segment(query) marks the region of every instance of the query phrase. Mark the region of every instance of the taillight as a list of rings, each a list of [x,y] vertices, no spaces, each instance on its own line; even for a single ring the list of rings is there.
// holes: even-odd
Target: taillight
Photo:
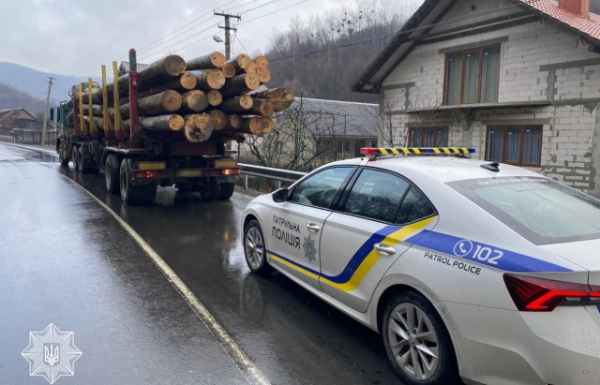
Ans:
[[[587,285],[565,282],[533,277],[504,274],[504,280],[508,290],[513,300],[519,311],[538,312],[552,312],[559,304],[583,305],[591,303],[600,304],[600,288]]]

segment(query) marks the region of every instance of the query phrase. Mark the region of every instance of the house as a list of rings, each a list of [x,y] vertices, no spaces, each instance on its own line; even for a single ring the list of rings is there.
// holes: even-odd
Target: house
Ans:
[[[585,192],[600,194],[600,16],[590,12],[590,0],[425,0],[423,4],[361,75],[353,87],[354,91],[378,94],[380,99],[380,118],[384,127],[379,138],[382,145],[409,146],[461,146],[476,147],[478,158],[526,167]]]
[[[0,111],[0,135],[13,136],[16,142],[22,143],[37,144],[41,143],[43,127],[43,121],[39,120],[25,109],[20,108],[10,109]],[[51,143],[55,140],[56,134],[56,129],[54,123],[49,119],[47,129],[47,142]]]
[[[287,168],[313,168],[335,160],[360,156],[360,147],[377,146],[377,141],[379,126],[379,106],[374,104],[305,98],[297,97],[287,110],[274,116],[275,127],[271,133],[258,138],[250,136],[240,150],[241,157],[250,161],[256,160],[265,165]]]

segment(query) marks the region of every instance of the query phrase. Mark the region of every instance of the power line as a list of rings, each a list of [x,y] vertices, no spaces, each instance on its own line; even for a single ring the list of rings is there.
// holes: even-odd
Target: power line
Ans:
[[[251,19],[242,21],[238,25],[246,24],[252,21],[265,17],[284,10],[294,7],[298,5],[306,2],[310,0],[304,0],[299,2],[283,8],[277,10]]]

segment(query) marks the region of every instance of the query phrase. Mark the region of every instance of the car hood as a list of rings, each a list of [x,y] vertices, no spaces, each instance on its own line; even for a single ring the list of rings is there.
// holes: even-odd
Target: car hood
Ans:
[[[589,284],[600,286],[600,239],[582,241],[558,244],[541,245],[540,247],[554,254],[564,258],[590,271]]]

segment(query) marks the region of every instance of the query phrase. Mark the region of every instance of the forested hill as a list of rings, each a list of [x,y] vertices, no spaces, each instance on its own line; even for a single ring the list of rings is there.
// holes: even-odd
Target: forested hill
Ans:
[[[352,92],[351,87],[361,73],[381,51],[421,2],[402,1],[394,2],[375,7],[371,5],[339,8],[320,15],[314,15],[308,21],[296,16],[292,21],[287,31],[281,32],[273,37],[266,55],[269,59],[272,73],[272,84],[283,85],[293,90],[297,96],[326,99],[377,103],[377,96]]]
[[[18,90],[11,86],[0,82],[0,110],[18,108],[25,108],[27,111],[36,116],[43,116],[45,105],[45,99],[41,98],[38,99],[25,92]]]

